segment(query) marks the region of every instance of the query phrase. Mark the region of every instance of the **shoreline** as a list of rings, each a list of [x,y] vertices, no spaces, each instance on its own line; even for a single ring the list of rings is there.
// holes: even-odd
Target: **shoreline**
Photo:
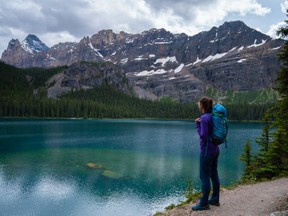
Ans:
[[[2,119],[21,119],[42,120],[113,120],[117,121],[117,120],[121,121],[126,120],[141,120],[146,121],[144,120],[151,121],[184,121],[193,122],[194,124],[194,119],[178,119],[170,118],[172,119],[166,118],[93,118],[75,117],[0,117],[0,121]],[[228,120],[228,124],[229,122],[234,123],[263,123],[266,121],[260,120]]]
[[[277,216],[288,215],[288,177],[282,177],[273,180],[260,182],[241,183],[224,188],[221,188],[220,194],[220,206],[210,206],[210,210],[202,211],[192,211],[191,207],[198,201],[197,197],[190,202],[186,204],[169,208],[169,206],[162,212],[156,212],[153,216],[196,216],[201,215],[205,216],[216,215],[226,216],[235,215],[267,215],[271,216],[272,215]]]

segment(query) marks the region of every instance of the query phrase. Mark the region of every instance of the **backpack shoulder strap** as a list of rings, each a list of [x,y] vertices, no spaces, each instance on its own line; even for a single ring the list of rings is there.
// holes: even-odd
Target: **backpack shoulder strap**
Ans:
[[[208,150],[209,140],[212,141],[212,139],[209,134],[209,130],[208,132],[208,137],[206,142],[206,146],[205,157],[207,156]],[[212,113],[210,113],[211,121],[212,125],[211,123],[210,127],[210,131],[212,126],[212,132],[213,130],[213,124],[212,120],[213,121],[212,117]],[[209,128],[209,125],[208,126]]]
[[[228,126],[227,121],[225,121],[226,135],[225,142],[224,140],[225,144],[225,148],[227,149],[227,138],[228,130]]]

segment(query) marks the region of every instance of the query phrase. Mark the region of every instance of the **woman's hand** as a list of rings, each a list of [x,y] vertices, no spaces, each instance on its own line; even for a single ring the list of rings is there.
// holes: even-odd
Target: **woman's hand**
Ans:
[[[199,118],[195,119],[195,121],[196,123],[200,123],[201,122],[201,118]]]

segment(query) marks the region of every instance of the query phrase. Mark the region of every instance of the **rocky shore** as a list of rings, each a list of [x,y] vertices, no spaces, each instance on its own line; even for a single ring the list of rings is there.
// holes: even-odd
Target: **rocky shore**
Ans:
[[[210,210],[199,212],[193,212],[190,207],[196,203],[190,203],[184,206],[176,208],[157,215],[170,216],[211,216],[269,216],[284,216],[288,215],[288,178],[282,178],[273,181],[267,182],[263,182],[255,184],[249,185],[241,185],[231,190],[223,189],[221,193],[221,198],[220,202],[221,204],[219,207],[215,206],[210,206]]]

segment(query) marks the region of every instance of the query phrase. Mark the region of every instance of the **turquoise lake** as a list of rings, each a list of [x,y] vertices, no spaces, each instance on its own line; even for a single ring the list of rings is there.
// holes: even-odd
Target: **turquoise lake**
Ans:
[[[43,216],[49,215],[60,216],[110,216],[114,215],[129,216],[151,215],[157,211],[161,211],[170,204],[175,204],[184,199],[183,194],[191,178],[196,190],[200,190],[199,167],[199,139],[193,121],[161,121],[139,120],[83,120],[73,119],[61,120],[17,119],[0,119],[0,216],[32,215]],[[255,150],[256,148],[255,140],[262,132],[262,123],[229,123],[228,148],[222,145],[219,161],[219,172],[221,185],[226,186],[233,184],[239,180],[243,171],[243,164],[240,159],[246,139],[250,139]]]

